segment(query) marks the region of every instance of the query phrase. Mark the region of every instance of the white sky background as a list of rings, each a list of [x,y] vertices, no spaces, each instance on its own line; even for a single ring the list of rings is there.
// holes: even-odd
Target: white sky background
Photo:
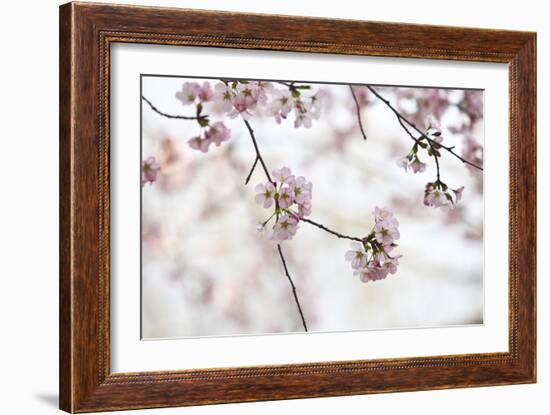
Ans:
[[[433,160],[423,157],[429,168],[424,174],[406,173],[395,165],[395,160],[409,151],[411,142],[389,109],[378,103],[361,113],[369,136],[367,143],[362,140],[358,129],[346,140],[342,151],[322,151],[332,142],[335,130],[345,130],[357,124],[352,100],[347,87],[322,85],[332,97],[311,129],[294,129],[292,116],[280,126],[271,119],[251,119],[263,155],[270,169],[287,165],[296,173],[313,182],[313,210],[311,218],[341,232],[359,236],[369,233],[373,224],[372,212],[375,206],[391,206],[400,222],[401,238],[396,252],[403,254],[398,273],[382,281],[365,284],[359,281],[344,258],[349,243],[303,223],[296,236],[282,245],[311,331],[333,331],[444,326],[481,323],[483,319],[483,240],[466,238],[466,234],[481,229],[483,216],[483,202],[470,172],[457,160],[444,154],[441,160],[442,179],[452,187],[464,186],[464,220],[448,224],[443,210],[424,207],[422,203],[424,184],[435,179]],[[232,140],[205,155],[189,148],[186,143],[200,128],[192,121],[167,120],[143,105],[143,157],[158,154],[161,140],[168,137],[181,144],[182,163],[177,175],[181,188],[167,192],[162,190],[161,182],[143,188],[143,217],[144,233],[152,224],[161,228],[161,237],[153,247],[145,242],[143,246],[143,334],[144,338],[225,335],[302,331],[298,314],[274,244],[261,241],[254,232],[255,223],[266,218],[267,211],[254,203],[254,185],[265,181],[262,170],[257,168],[247,188],[243,182],[255,156],[245,126],[239,118],[226,122],[232,131]],[[143,81],[143,94],[166,113],[190,114],[192,107],[183,107],[173,96],[181,87],[182,79],[145,77]],[[446,143],[456,145],[459,154],[461,139],[446,133]],[[481,125],[475,132],[482,143],[483,129]]]

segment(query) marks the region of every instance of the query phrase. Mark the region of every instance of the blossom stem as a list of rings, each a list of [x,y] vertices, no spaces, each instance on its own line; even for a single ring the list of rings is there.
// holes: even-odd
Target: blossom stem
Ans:
[[[436,169],[437,179],[437,183],[439,183],[441,182],[440,177],[440,167],[438,157],[438,152],[435,151],[434,148],[433,144],[429,141],[428,142],[429,144],[434,158],[435,160]]]
[[[178,115],[168,114],[161,111],[150,102],[146,97],[142,96],[142,100],[146,102],[150,107],[152,110],[158,114],[167,118],[173,119],[194,120],[203,120],[208,118],[208,116],[207,115],[197,116],[188,116]]]
[[[359,102],[353,89],[353,88],[352,84],[348,85],[351,92],[351,94],[355,103],[358,122],[359,127],[364,140],[367,140],[367,136],[364,130],[361,118],[360,107]]]
[[[307,324],[306,323],[300,303],[298,298],[296,288],[294,283],[289,273],[284,255],[283,254],[282,249],[280,244],[277,244],[279,255],[284,268],[285,274],[291,286],[295,302],[297,306],[305,332],[308,332]]]
[[[325,226],[324,225],[307,218],[301,218],[301,221],[306,222],[316,227],[337,237],[342,239],[346,239],[363,243],[363,239],[362,239],[358,237],[349,236],[330,229]]]
[[[404,125],[405,123],[415,130],[422,138],[427,140],[431,147],[435,142],[437,146],[442,148],[458,159],[464,163],[469,165],[479,170],[483,171],[483,168],[465,159],[453,151],[454,147],[450,146],[445,146],[441,144],[434,141],[418,128],[391,105],[389,101],[380,95],[376,90],[376,89],[369,85],[365,86],[395,114],[401,125],[409,135],[416,143],[420,139],[416,139]]]

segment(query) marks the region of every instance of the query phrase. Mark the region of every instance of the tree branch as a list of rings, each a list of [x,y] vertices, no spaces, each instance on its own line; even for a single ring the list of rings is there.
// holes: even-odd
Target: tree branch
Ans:
[[[433,148],[434,143],[439,147],[445,150],[464,163],[482,171],[483,171],[483,168],[465,159],[453,151],[454,147],[446,146],[436,142],[419,129],[414,124],[401,114],[390,104],[388,100],[383,97],[371,86],[367,84],[367,88],[393,112],[399,121],[401,125],[407,132],[416,143],[421,139],[416,139],[404,125],[403,123],[405,123],[415,130],[422,138],[427,140],[431,147]],[[437,159],[436,161],[437,165],[438,163]]]
[[[281,245],[277,243],[277,246],[280,257],[282,263],[284,268],[285,274],[291,286],[293,293],[294,299],[298,309],[305,332],[308,332],[307,324],[306,323],[300,303],[298,299],[296,288],[288,270],[285,258],[282,251]]]
[[[343,234],[340,233],[330,229],[325,226],[324,225],[307,218],[301,218],[300,220],[304,222],[308,223],[316,227],[337,237],[342,239],[346,239],[359,242],[363,242],[363,239],[356,237]]]
[[[364,140],[367,140],[367,136],[364,130],[361,118],[360,110],[360,106],[352,85],[348,85],[355,103],[357,116],[358,122],[359,127]]]
[[[259,161],[263,168],[265,174],[269,182],[273,182],[266,165],[261,154],[255,137],[254,132],[250,124],[247,120],[243,118],[243,120],[248,130],[253,144],[255,149],[256,154],[256,158],[250,171],[247,177],[245,184],[249,182],[251,176],[258,162]],[[291,286],[293,294],[294,299],[298,309],[304,330],[308,333],[308,329],[298,297],[295,285],[290,275],[284,255],[280,244],[277,244],[279,255],[284,268],[285,274]]]
[[[247,176],[245,181],[245,185],[247,185],[249,182],[257,164],[259,160],[259,158],[260,157],[256,156],[255,160],[250,170],[248,175]]]
[[[269,182],[273,182],[270,175],[264,160],[261,154],[255,137],[254,132],[250,124],[246,119],[242,118],[248,130],[253,144],[255,149],[257,160],[259,160],[263,168],[265,174]],[[249,177],[254,169],[254,168],[257,163],[255,162],[249,174]]]
[[[207,115],[197,116],[192,116],[174,115],[165,113],[161,111],[152,104],[148,99],[143,96],[142,95],[142,100],[146,102],[150,107],[153,111],[160,115],[170,119],[196,120],[199,120],[208,118],[208,116]]]

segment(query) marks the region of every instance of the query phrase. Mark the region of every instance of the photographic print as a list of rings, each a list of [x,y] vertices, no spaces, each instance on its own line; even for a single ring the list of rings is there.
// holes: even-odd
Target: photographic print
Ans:
[[[323,83],[298,80],[210,78],[154,75],[141,75],[141,160],[139,176],[141,183],[141,266],[142,338],[149,339],[443,327],[484,324],[483,179],[484,101],[483,90],[442,88],[434,86]]]

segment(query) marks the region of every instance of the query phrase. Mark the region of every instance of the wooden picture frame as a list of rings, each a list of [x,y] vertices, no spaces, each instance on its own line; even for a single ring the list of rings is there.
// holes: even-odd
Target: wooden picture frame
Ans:
[[[536,33],[342,20],[97,4],[70,3],[60,7],[60,408],[69,412],[83,412],[329,396],[527,383],[536,381]],[[375,360],[292,364],[273,366],[135,373],[110,373],[110,295],[109,90],[110,46],[117,42],[129,43],[199,46],[375,56],[507,63],[509,67],[510,177],[509,200],[509,352]]]

